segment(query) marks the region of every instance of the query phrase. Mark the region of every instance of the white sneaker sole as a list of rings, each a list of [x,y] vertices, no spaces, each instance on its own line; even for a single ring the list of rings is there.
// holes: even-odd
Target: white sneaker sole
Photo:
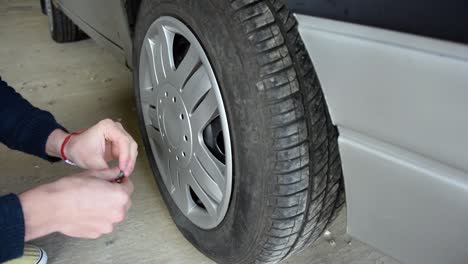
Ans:
[[[39,261],[38,260],[37,264],[47,264],[48,258],[46,252],[44,250],[40,249],[41,253],[41,255]]]

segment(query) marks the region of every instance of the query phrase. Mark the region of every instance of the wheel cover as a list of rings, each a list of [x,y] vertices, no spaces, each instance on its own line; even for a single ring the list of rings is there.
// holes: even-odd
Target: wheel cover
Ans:
[[[164,183],[177,207],[188,219],[201,228],[206,229],[214,228],[223,220],[228,208],[232,189],[232,166],[231,143],[227,119],[221,93],[210,63],[200,43],[188,27],[176,18],[164,16],[152,23],[145,36],[140,53],[139,76],[139,90],[147,137],[151,146],[151,151]],[[190,44],[185,50],[181,50],[177,44],[186,42]],[[183,39],[185,42],[175,41]]]

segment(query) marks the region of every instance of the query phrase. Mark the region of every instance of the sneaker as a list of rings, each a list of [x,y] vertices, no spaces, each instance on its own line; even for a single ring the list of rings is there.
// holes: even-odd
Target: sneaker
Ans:
[[[3,263],[6,264],[47,264],[47,256],[44,250],[35,246],[26,244],[24,250],[24,254],[22,257]]]

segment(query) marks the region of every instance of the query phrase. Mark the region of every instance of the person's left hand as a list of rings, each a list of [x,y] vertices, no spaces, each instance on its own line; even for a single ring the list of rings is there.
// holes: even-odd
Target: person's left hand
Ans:
[[[137,145],[135,141],[119,122],[115,122],[109,119],[105,119],[80,134],[73,135],[65,146],[64,150],[66,157],[80,167],[87,169],[103,169],[108,168],[107,162],[111,160],[118,160],[120,170],[124,171],[125,176],[129,176],[133,172],[138,152]],[[59,144],[55,143],[56,147],[50,147],[56,149],[51,153],[57,152],[57,144],[59,157],[60,157],[60,148],[63,142],[64,136],[62,135],[63,131],[55,130],[49,137],[48,144],[50,140],[60,142]]]

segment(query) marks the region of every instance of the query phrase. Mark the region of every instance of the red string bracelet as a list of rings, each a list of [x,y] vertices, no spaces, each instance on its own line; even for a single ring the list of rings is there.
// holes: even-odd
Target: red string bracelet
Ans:
[[[72,162],[73,161],[68,160],[68,159],[65,154],[65,148],[66,144],[67,144],[73,135],[77,135],[82,133],[87,130],[80,130],[69,134],[64,140],[61,146],[60,153],[61,151],[61,158],[67,163],[73,165],[77,165]]]

